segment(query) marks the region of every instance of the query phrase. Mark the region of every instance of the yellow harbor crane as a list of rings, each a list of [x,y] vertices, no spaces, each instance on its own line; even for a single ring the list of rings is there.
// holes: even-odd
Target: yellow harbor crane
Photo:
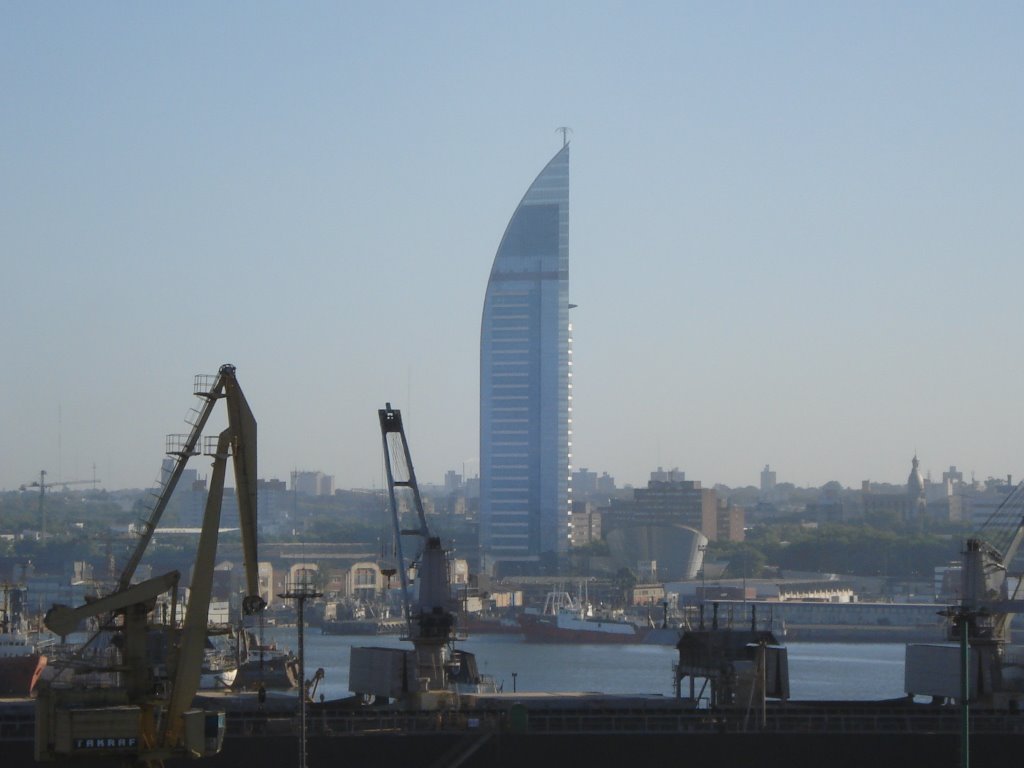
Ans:
[[[247,613],[261,612],[265,604],[259,594],[256,558],[256,422],[237,381],[234,366],[223,365],[216,376],[196,376],[195,393],[202,401],[189,436],[168,436],[167,453],[175,457],[175,466],[164,484],[114,592],[77,607],[54,605],[43,621],[52,632],[66,637],[88,618],[111,617],[102,622],[116,631],[118,685],[108,688],[67,683],[57,678],[40,687],[36,705],[36,733],[35,754],[37,761],[91,760],[157,766],[169,758],[210,756],[220,751],[225,729],[225,713],[193,708],[206,638],[224,483],[229,458],[233,464],[245,564],[247,595],[242,604]],[[159,596],[169,591],[176,605],[179,574],[176,570],[135,584],[132,578],[188,459],[201,453],[214,459],[208,497],[194,563],[187,610],[181,629],[171,625],[151,626],[149,617]],[[218,400],[227,405],[228,427],[215,437],[206,437],[201,452],[198,440],[210,414]],[[151,651],[149,632],[154,629],[165,632],[170,655],[156,659]]]

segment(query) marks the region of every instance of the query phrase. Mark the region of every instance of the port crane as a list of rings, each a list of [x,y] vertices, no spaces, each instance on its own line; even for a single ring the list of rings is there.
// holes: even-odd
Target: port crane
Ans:
[[[1011,640],[1011,622],[1015,614],[1024,612],[1023,578],[1011,579],[1010,568],[1024,541],[1024,482],[1014,488],[974,535],[966,539],[962,554],[960,602],[941,613],[948,618],[948,640],[961,645],[959,654],[952,646],[945,649],[916,645],[908,645],[906,664],[909,693],[922,694],[997,707],[1024,706],[1024,667],[1006,652]],[[942,674],[930,674],[932,670],[942,670]]]
[[[454,639],[455,621],[455,606],[451,597],[448,563],[440,538],[431,534],[425,515],[400,412],[387,403],[385,408],[378,411],[384,452],[392,520],[396,533],[396,543],[404,612],[409,640],[413,643],[416,662],[416,679],[425,681],[428,689],[440,689],[446,686],[445,673],[447,658],[446,650]],[[408,570],[404,566],[402,536],[419,537],[419,550],[415,558],[418,587],[415,603],[411,600]],[[414,529],[401,529],[397,491],[404,488],[411,493],[417,525]]]
[[[55,683],[41,687],[37,700],[35,756],[39,761],[100,758],[155,766],[170,758],[207,756],[218,753],[224,738],[225,713],[205,711],[192,706],[198,686],[205,643],[225,476],[229,457],[234,467],[248,593],[242,605],[249,614],[265,607],[259,594],[256,555],[256,421],[236,379],[234,366],[224,364],[215,377],[196,376],[196,393],[202,400],[187,437],[169,436],[168,453],[177,457],[176,464],[161,489],[140,537],[113,593],[77,607],[53,606],[43,621],[52,632],[65,636],[85,619],[106,616],[119,633],[120,660],[116,667],[121,683],[113,688],[82,688]],[[188,459],[199,454],[200,435],[216,402],[226,402],[228,426],[215,437],[207,437],[202,452],[213,459],[208,498],[195,557],[188,604],[182,628],[162,627],[171,637],[166,647],[173,649],[166,659],[154,659],[148,651],[149,617],[158,596],[170,591],[175,602],[179,577],[176,570],[136,584],[131,580]],[[166,665],[167,674],[158,676],[156,668]]]
[[[978,534],[966,540],[961,571],[961,603],[951,614],[950,640],[958,640],[966,631],[968,643],[977,655],[977,694],[985,698],[999,697],[1007,692],[1009,680],[1004,678],[1005,649],[1011,641],[1010,624],[1015,613],[1024,612],[1024,601],[1021,589],[1022,578],[1017,578],[1011,591],[1010,568],[1024,541],[1024,482],[1014,488],[982,526]]]
[[[47,532],[44,498],[46,489],[58,487],[63,488],[72,485],[77,485],[92,484],[95,489],[95,484],[102,481],[97,479],[87,480],[75,480],[55,482],[46,482],[45,479],[47,474],[46,470],[40,470],[40,480],[20,485],[19,490],[25,491],[31,488],[39,488],[39,517],[41,529],[41,536],[45,540]]]
[[[396,540],[397,570],[400,580],[407,639],[412,642],[413,650],[352,647],[350,659],[350,689],[358,695],[395,700],[411,709],[437,709],[455,706],[458,691],[482,690],[490,685],[479,673],[473,654],[454,648],[458,602],[452,598],[448,559],[440,538],[429,529],[400,412],[388,403],[378,412],[388,485],[390,511]],[[415,528],[402,529],[399,493],[415,513]],[[418,540],[417,554],[407,564],[403,551],[402,539],[407,536]],[[414,571],[416,575],[416,593],[414,598],[410,575]]]

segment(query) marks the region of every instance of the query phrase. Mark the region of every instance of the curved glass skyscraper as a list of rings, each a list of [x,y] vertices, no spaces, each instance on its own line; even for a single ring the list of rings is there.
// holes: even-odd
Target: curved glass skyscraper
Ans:
[[[565,553],[568,548],[570,509],[571,383],[572,372],[568,292],[569,147],[566,143],[535,179],[512,216],[497,251],[487,286],[481,325],[480,434],[480,544],[485,563],[538,560],[542,555]]]

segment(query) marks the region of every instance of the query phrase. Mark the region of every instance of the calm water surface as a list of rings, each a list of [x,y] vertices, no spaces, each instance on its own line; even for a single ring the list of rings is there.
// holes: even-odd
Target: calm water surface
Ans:
[[[609,693],[640,693],[672,695],[672,664],[678,656],[674,647],[641,645],[608,646],[598,645],[527,644],[517,635],[474,636],[457,645],[476,654],[480,672],[491,676],[507,691],[513,690],[513,672],[517,691],[589,691]],[[858,644],[792,643],[788,645],[792,699],[866,700],[903,697],[904,644]],[[328,698],[347,697],[349,653],[351,646],[412,647],[396,637],[354,637],[323,635],[311,628],[305,634],[307,678],[320,666],[326,671],[319,689]],[[298,651],[295,628],[269,628],[265,630],[266,641],[276,640],[280,646]]]

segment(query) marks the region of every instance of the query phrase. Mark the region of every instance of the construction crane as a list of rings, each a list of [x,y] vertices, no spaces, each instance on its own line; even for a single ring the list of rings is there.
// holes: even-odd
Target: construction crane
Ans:
[[[118,630],[120,684],[112,688],[79,688],[54,682],[41,688],[37,699],[35,756],[38,761],[99,758],[155,766],[170,758],[210,756],[220,751],[225,731],[225,713],[191,708],[198,687],[205,643],[227,462],[233,460],[248,592],[242,604],[249,613],[261,611],[264,605],[259,595],[256,555],[256,422],[236,380],[234,366],[224,365],[216,377],[197,377],[197,386],[210,409],[216,400],[226,399],[229,426],[217,436],[206,438],[203,453],[214,458],[207,501],[193,567],[188,605],[182,627],[161,626],[170,637],[163,647],[175,649],[167,658],[153,659],[149,651],[150,616],[158,596],[170,591],[175,602],[180,574],[175,571],[136,584],[130,581],[153,531],[147,527],[141,546],[137,546],[113,593],[78,607],[54,606],[43,620],[50,630],[63,636],[74,630],[83,619],[112,616],[106,623]],[[178,451],[181,470],[188,457],[197,454],[201,425],[187,443],[188,451]],[[150,516],[149,524],[155,528],[160,514]],[[202,424],[209,415],[209,409],[203,409]],[[166,676],[156,674],[160,667],[166,667]],[[169,496],[173,483],[160,494]]]
[[[40,470],[40,479],[20,486],[18,490],[25,491],[30,488],[39,488],[39,515],[41,530],[41,538],[46,539],[47,531],[44,501],[45,489],[57,487],[64,487],[72,485],[94,484],[102,481],[97,479],[87,480],[75,480],[47,483],[45,480],[47,474],[46,470]]]

